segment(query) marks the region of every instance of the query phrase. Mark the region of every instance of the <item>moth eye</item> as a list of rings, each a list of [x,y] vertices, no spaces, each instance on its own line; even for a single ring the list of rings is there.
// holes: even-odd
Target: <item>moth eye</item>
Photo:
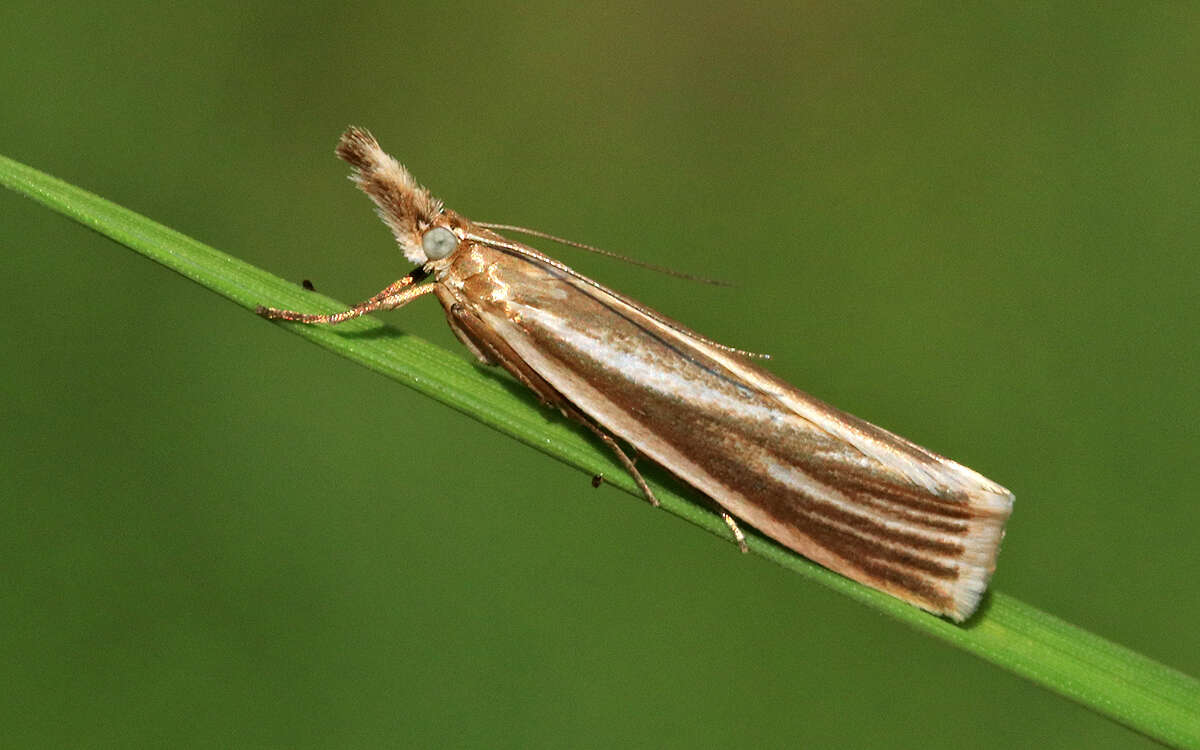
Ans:
[[[458,239],[452,231],[444,227],[434,227],[425,233],[422,238],[422,246],[428,260],[440,260],[450,255],[458,247]]]

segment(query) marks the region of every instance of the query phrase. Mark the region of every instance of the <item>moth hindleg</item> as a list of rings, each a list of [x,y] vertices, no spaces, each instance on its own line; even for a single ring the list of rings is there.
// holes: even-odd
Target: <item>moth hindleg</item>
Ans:
[[[734,518],[727,511],[721,510],[721,517],[734,536],[734,540],[743,554],[748,553],[748,548],[744,534]]]

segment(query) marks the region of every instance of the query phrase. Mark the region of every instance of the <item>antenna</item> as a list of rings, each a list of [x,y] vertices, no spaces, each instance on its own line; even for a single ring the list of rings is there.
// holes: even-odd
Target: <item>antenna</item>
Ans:
[[[713,279],[683,272],[677,270],[643,261],[583,243],[567,239],[538,230],[515,225],[473,221],[475,225],[489,229],[496,230],[517,232],[531,236],[549,240],[621,261],[671,276],[709,285],[724,287],[734,287],[733,283],[723,280]]]

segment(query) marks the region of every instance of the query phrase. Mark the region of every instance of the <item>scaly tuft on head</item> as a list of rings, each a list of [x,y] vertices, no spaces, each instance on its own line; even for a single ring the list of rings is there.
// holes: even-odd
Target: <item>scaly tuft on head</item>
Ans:
[[[378,215],[388,225],[408,260],[419,266],[428,261],[422,248],[421,235],[442,210],[442,204],[420,185],[398,161],[383,151],[373,136],[366,130],[351,125],[342,135],[336,149],[337,156],[355,168],[351,178],[375,203]]]

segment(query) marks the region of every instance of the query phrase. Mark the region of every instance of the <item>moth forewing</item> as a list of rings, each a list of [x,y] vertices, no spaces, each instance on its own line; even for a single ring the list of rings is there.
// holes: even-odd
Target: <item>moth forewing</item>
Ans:
[[[452,264],[440,279],[458,304],[472,310],[523,362],[575,408],[709,496],[736,517],[821,564],[922,607],[961,619],[974,610],[991,574],[1011,495],[974,472],[803,394],[736,355],[709,345],[679,324],[645,313],[597,284],[544,262],[538,253],[476,247],[461,256],[468,259],[461,270]]]
[[[335,322],[364,312],[402,305],[428,291],[435,291],[455,335],[482,361],[503,366],[548,403],[591,428],[614,450],[652,502],[653,494],[612,436],[620,438],[714,500],[736,533],[734,518],[745,521],[776,541],[841,574],[933,612],[962,621],[975,610],[991,576],[1013,494],[971,470],[804,394],[728,349],[574,271],[534,249],[502,237],[442,207],[363,131],[351,128],[343,137],[337,153],[356,167],[354,180],[372,199],[408,257],[434,278],[432,286],[413,286],[414,274],[392,285],[384,293],[335,317],[267,310],[265,315],[307,322]]]

